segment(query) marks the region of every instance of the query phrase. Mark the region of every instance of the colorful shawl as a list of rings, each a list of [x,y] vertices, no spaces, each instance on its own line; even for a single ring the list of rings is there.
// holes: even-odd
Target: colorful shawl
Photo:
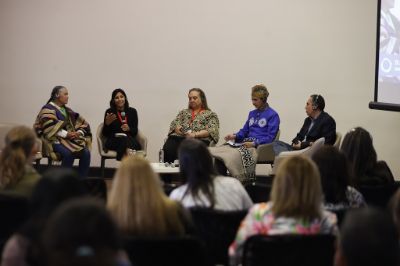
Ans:
[[[48,154],[52,160],[60,160],[57,154],[53,150],[53,144],[58,143],[63,145],[72,152],[80,152],[84,147],[91,148],[91,133],[89,125],[84,118],[67,107],[65,107],[66,115],[63,114],[60,107],[52,103],[49,103],[43,106],[36,119],[34,126],[34,128],[38,136],[42,139],[43,143],[44,152]],[[70,139],[63,138],[57,135],[57,132],[63,129],[70,132],[74,132],[79,130],[83,132],[85,135],[72,140]]]

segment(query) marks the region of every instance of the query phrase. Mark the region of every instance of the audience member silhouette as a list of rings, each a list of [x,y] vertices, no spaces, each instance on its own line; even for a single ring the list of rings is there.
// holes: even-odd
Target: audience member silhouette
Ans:
[[[377,161],[377,154],[373,145],[373,141],[372,137],[368,131],[361,127],[357,127],[350,130],[345,136],[341,145],[341,151],[345,153],[350,163],[350,169],[352,177],[352,183],[356,188],[365,185],[372,186],[390,184],[394,182],[394,178],[392,173],[385,161]]]
[[[5,138],[5,147],[0,154],[0,193],[10,193],[30,197],[34,187],[41,177],[32,166],[32,162],[37,150],[36,134],[32,129],[25,126],[18,126],[11,129],[7,134]]]
[[[362,208],[349,211],[345,218],[341,227],[338,246],[336,252],[334,265],[337,266],[398,266],[399,258],[399,244],[398,235],[395,227],[388,213],[378,209],[368,208]]]
[[[149,162],[145,159],[138,156],[128,156],[123,159],[114,177],[111,190],[107,202],[107,207],[120,230],[126,235],[138,237],[153,237],[182,235],[191,230],[191,221],[187,213],[180,203],[169,199],[164,193],[158,176],[153,170]]]
[[[43,243],[47,265],[52,266],[113,266],[130,265],[128,257],[122,250],[122,245],[117,227],[102,203],[92,198],[87,198],[83,199],[73,199],[62,204],[51,216],[44,231]]]
[[[69,199],[85,195],[85,191],[76,172],[71,169],[63,169],[55,168],[46,171],[36,186],[32,194],[30,205],[31,213],[30,217],[20,230],[11,237],[7,242],[4,248],[2,256],[2,266],[40,266],[44,265],[43,256],[42,235],[47,219],[58,206],[63,202]]]
[[[366,204],[362,194],[350,185],[350,173],[346,156],[335,147],[331,146],[324,146],[313,154],[312,158],[318,167],[320,173],[323,192],[324,194],[324,208],[331,211],[344,210],[350,208],[364,207]]]
[[[279,234],[337,234],[337,220],[335,214],[323,210],[322,205],[323,196],[321,186],[320,176],[317,167],[310,159],[300,156],[292,156],[284,159],[282,163],[278,167],[273,183],[271,194],[271,201],[266,203],[255,204],[242,222],[237,233],[236,238],[229,248],[229,254],[231,259],[232,265],[236,265],[240,263],[244,245],[246,239],[253,235],[260,234],[266,234],[270,235]]]
[[[180,146],[179,152],[180,172],[185,184],[177,188],[170,194],[170,198],[181,202],[186,207],[206,207],[223,210],[241,210],[250,208],[252,205],[252,201],[241,183],[235,178],[223,176],[217,176],[214,171],[212,158],[206,145],[201,141],[194,139],[187,139],[182,142]]]

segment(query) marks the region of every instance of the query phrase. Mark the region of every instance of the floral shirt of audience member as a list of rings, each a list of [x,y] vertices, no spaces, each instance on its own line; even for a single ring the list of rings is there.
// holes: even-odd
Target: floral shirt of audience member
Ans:
[[[337,234],[338,232],[336,215],[326,211],[322,211],[322,217],[319,219],[308,220],[285,217],[275,217],[271,209],[273,203],[270,202],[264,203],[257,204],[252,207],[240,226],[234,241],[229,248],[229,254],[232,265],[236,265],[240,262],[245,241],[251,236],[260,234],[265,235],[294,234]]]
[[[363,207],[367,205],[363,196],[359,191],[354,188],[350,186],[348,186],[345,195],[346,193],[347,202],[332,203],[326,202],[324,204],[324,209],[330,211],[334,211],[343,210],[351,208],[358,208]]]

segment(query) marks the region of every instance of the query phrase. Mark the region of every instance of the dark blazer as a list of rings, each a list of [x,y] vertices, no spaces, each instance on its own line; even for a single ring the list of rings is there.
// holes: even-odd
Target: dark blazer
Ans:
[[[125,133],[134,138],[135,138],[138,132],[138,117],[137,112],[135,108],[129,107],[126,111],[125,109],[126,116],[128,120],[128,125],[131,131],[127,132],[123,132],[121,128],[122,124],[118,118],[117,110],[111,108],[107,109],[104,115],[104,121],[105,123],[105,118],[107,113],[113,113],[117,115],[117,119],[115,120],[109,125],[107,126],[104,122],[104,125],[102,133],[106,138],[114,137],[115,133]]]
[[[301,149],[305,148],[310,146],[310,142],[313,142],[322,137],[326,138],[325,139],[325,144],[334,145],[336,138],[336,124],[334,119],[327,113],[322,111],[319,116],[315,119],[314,124],[309,133],[308,130],[312,122],[312,118],[308,117],[304,120],[304,123],[300,131],[292,141],[294,143],[300,140],[301,144]]]

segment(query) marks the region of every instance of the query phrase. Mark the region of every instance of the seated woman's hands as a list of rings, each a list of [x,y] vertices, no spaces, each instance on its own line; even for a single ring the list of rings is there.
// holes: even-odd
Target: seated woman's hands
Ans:
[[[247,148],[251,148],[256,146],[255,145],[254,142],[244,142],[243,145],[244,146]]]
[[[121,129],[125,132],[129,131],[130,129],[128,124],[122,124]]]
[[[224,141],[235,140],[236,137],[235,134],[229,134],[226,136],[225,137],[224,139],[226,140]]]
[[[295,142],[293,142],[292,145],[293,149],[296,150],[300,150],[301,148],[301,142],[299,141]]]
[[[177,126],[175,129],[175,133],[179,135],[184,135],[184,134],[182,130],[182,126]]]
[[[79,138],[81,135],[79,132],[68,132],[66,138],[71,139]]]
[[[105,119],[105,123],[107,126],[111,124],[113,121],[117,119],[117,116],[113,113],[107,113]]]

